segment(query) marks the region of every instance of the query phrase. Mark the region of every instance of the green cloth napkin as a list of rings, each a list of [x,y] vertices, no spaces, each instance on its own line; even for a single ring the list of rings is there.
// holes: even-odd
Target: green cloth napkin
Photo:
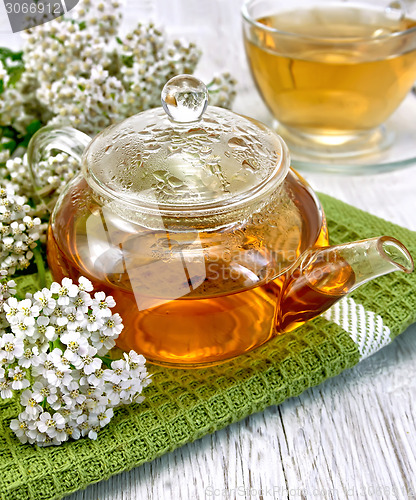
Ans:
[[[93,483],[134,467],[274,404],[278,404],[310,387],[318,384],[352,366],[390,341],[416,320],[416,274],[394,273],[371,282],[360,288],[330,311],[293,332],[277,338],[251,353],[217,367],[195,370],[170,369],[150,366],[154,382],[145,389],[145,403],[118,409],[111,423],[101,430],[96,441],[85,439],[65,443],[57,447],[40,448],[20,443],[9,428],[10,421],[19,413],[18,402],[14,399],[0,401],[0,500],[33,500],[60,498]],[[416,257],[416,233],[382,220],[327,196],[320,195],[327,215],[331,242],[338,243],[386,234],[400,239]]]

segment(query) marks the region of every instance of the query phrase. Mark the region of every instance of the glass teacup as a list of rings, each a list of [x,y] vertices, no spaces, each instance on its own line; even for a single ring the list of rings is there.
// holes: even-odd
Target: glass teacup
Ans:
[[[381,1],[363,0],[359,3],[337,0],[318,2],[307,0],[295,0],[289,3],[281,0],[246,0],[243,7],[243,23],[245,47],[254,79],[263,99],[277,121],[276,125],[292,151],[314,157],[348,157],[377,152],[388,146],[394,138],[382,125],[405,98],[416,79],[416,19],[398,2],[389,5]]]

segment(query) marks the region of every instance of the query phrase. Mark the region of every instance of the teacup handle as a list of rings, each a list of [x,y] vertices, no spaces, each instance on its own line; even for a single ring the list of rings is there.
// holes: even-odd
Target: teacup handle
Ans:
[[[40,187],[38,180],[39,163],[53,150],[59,150],[71,156],[81,164],[82,155],[85,149],[91,141],[91,138],[86,134],[78,130],[71,127],[67,127],[57,128],[53,126],[48,126],[42,128],[34,134],[29,143],[27,153],[28,165],[35,192],[40,199],[44,204],[46,210],[50,211],[52,209],[48,205],[52,197],[48,198],[52,193],[51,186]]]

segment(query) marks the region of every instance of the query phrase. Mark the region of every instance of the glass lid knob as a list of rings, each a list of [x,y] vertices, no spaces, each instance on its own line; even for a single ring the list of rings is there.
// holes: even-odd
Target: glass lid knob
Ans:
[[[164,87],[161,94],[161,99],[164,110],[172,121],[179,123],[183,123],[194,122],[200,120],[208,104],[208,92],[207,88],[203,82],[195,77],[190,75],[179,75],[169,80]]]

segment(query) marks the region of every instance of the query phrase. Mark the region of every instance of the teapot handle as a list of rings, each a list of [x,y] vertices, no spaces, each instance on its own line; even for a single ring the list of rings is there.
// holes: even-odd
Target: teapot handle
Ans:
[[[91,138],[86,134],[78,130],[71,127],[67,127],[57,128],[53,126],[48,126],[42,128],[34,134],[29,143],[27,153],[28,165],[35,192],[47,211],[52,211],[49,205],[52,198],[53,192],[53,187],[49,186],[39,186],[39,163],[53,150],[58,150],[68,154],[80,163],[83,152],[89,143],[91,142]]]

